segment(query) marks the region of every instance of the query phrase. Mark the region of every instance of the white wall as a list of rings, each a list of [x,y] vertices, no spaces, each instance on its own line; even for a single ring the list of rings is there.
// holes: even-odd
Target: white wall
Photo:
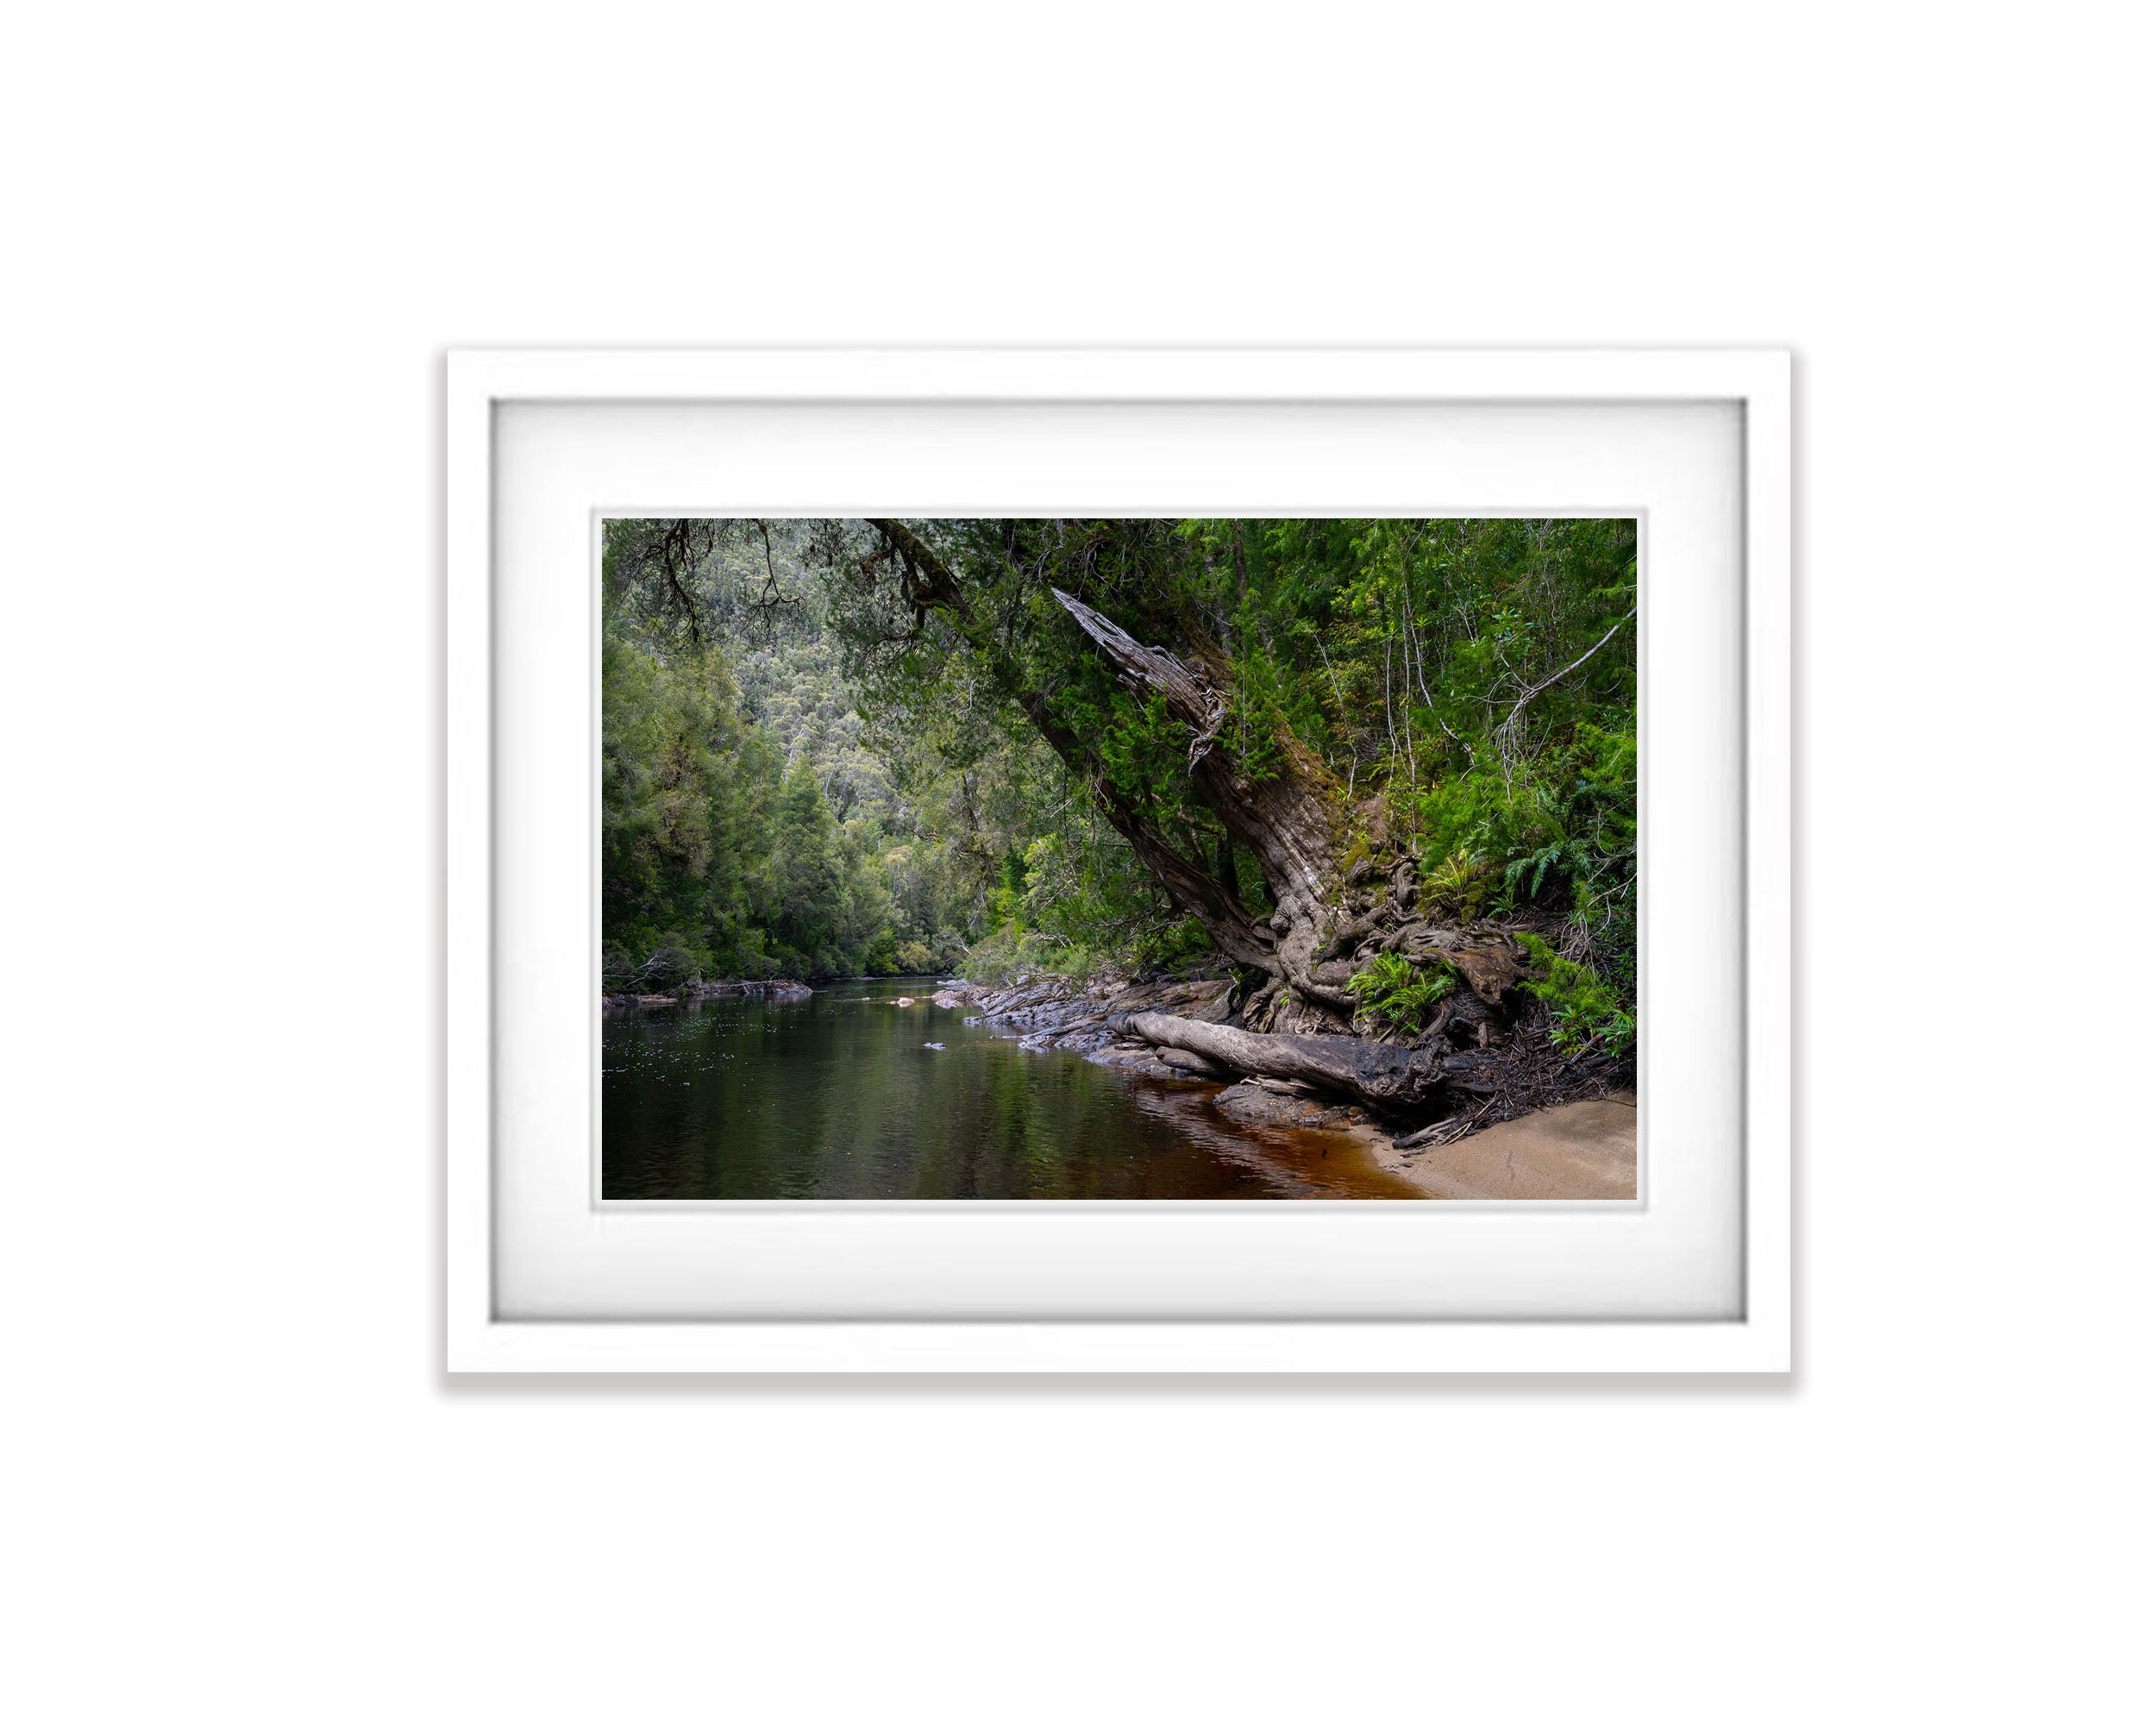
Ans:
[[[2146,1671],[2147,1264],[2146,656],[2150,630],[2147,42],[2133,9],[1540,9],[1532,17],[1151,5],[927,21],[897,7],[778,21],[783,9],[40,9],[13,22],[1,127],[6,504],[6,1166],[5,1710],[42,1719],[1114,1717],[2115,1717]],[[1780,343],[1799,354],[1801,1370],[1792,1383],[454,1385],[439,1372],[439,354],[446,345],[841,340]]]

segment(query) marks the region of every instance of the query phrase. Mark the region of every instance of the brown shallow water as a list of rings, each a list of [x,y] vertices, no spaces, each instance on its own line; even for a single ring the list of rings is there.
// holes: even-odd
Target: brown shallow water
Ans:
[[[606,1019],[602,1055],[602,1193],[607,1199],[1017,1199],[1420,1198],[1419,1190],[1379,1167],[1362,1145],[1341,1135],[1238,1125],[1209,1106],[1219,1086],[1143,1080],[1062,1051],[1032,1052],[926,1000],[934,986],[916,980],[833,985],[796,1004],[730,999]]]

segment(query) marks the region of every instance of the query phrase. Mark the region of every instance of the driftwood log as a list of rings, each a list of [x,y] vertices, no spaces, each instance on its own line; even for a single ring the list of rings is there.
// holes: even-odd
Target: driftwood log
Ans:
[[[1419,1108],[1436,1101],[1451,1082],[1448,1050],[1402,1048],[1351,1036],[1265,1034],[1149,1012],[1131,1019],[1132,1031],[1159,1047],[1185,1051],[1233,1071],[1303,1082],[1391,1108]]]
[[[1159,1044],[1158,1059],[1169,1069],[1202,1078],[1232,1080],[1238,1076],[1234,1069],[1224,1066],[1206,1056],[1179,1047]]]

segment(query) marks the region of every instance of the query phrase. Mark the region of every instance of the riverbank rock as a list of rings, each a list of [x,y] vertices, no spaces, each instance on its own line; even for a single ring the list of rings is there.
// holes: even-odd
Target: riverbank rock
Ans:
[[[601,995],[602,1015],[606,1016],[677,1007],[682,1003],[679,996],[672,995],[646,995],[623,993]]]
[[[1295,1127],[1306,1130],[1337,1130],[1362,1125],[1368,1118],[1360,1106],[1338,1101],[1298,1082],[1263,1078],[1250,1078],[1227,1087],[1212,1100],[1213,1106],[1232,1119],[1244,1124]]]
[[[1084,1057],[1088,1062],[1153,1081],[1200,1082],[1191,1075],[1164,1065],[1150,1044],[1117,1040],[1085,1052]]]
[[[729,979],[685,983],[675,993],[664,994],[622,994],[602,995],[602,1011],[608,1013],[623,1010],[649,1010],[712,1000],[755,996],[774,1001],[796,1002],[811,999],[814,991],[803,982],[788,977],[766,980]]]
[[[1206,1063],[1182,1068],[1165,1063],[1159,1051],[1130,1029],[1131,1018],[1144,1012],[1185,1013],[1214,1021],[1230,1015],[1232,979],[1214,975],[1189,978],[1100,978],[1082,985],[1061,976],[1021,977],[997,988],[963,981],[946,986],[935,998],[938,1007],[977,1008],[965,1022],[983,1026],[996,1034],[1015,1038],[1028,1052],[1056,1050],[1081,1053],[1094,1062],[1153,1079],[1218,1082],[1235,1076]]]
[[[1142,1012],[1182,1013],[1217,1019],[1227,1016],[1232,981],[1226,977],[1129,979],[1107,977],[1081,986],[1059,975],[1025,979],[999,988],[965,982],[950,986],[937,996],[937,1003],[975,1007],[977,1021],[993,1030],[1046,1046],[1074,1048],[1081,1052],[1110,1041],[1122,1029],[1119,1022]]]

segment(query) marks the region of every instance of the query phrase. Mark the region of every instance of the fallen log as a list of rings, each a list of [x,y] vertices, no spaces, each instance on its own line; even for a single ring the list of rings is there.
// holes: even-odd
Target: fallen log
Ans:
[[[1445,1057],[1436,1051],[1401,1048],[1351,1036],[1263,1034],[1154,1013],[1133,1015],[1130,1027],[1155,1045],[1187,1051],[1237,1071],[1307,1082],[1393,1108],[1418,1107],[1435,1100],[1449,1082]]]
[[[1175,1046],[1163,1044],[1158,1057],[1165,1065],[1194,1076],[1208,1079],[1232,1080],[1238,1076],[1234,1069],[1225,1066],[1204,1055]]]

